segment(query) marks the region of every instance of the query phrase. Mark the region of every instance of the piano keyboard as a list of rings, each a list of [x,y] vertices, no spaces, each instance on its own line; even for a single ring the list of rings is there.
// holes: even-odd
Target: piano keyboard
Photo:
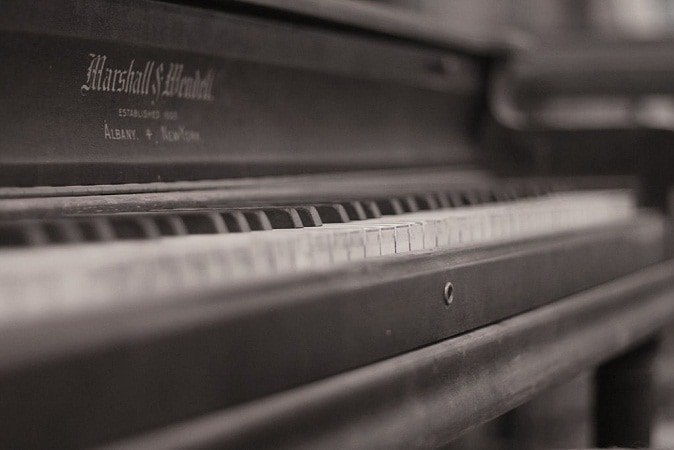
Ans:
[[[341,265],[413,252],[431,252],[437,249],[473,246],[531,238],[627,220],[637,213],[631,192],[623,190],[559,192],[540,197],[462,207],[433,209],[410,212],[391,203],[391,208],[377,215],[355,206],[350,210],[319,205],[301,208],[269,208],[266,214],[259,214],[264,208],[242,208],[224,213],[206,212],[182,212],[180,221],[171,222],[171,215],[165,214],[163,226],[143,215],[122,215],[116,221],[133,219],[152,239],[86,243],[78,242],[65,245],[36,245],[44,240],[44,236],[28,238],[34,246],[2,249],[0,253],[0,320],[6,323],[121,305],[143,298],[159,301],[179,292],[200,291],[261,282],[289,275],[328,269]],[[357,219],[341,223],[322,223],[339,221],[330,214]],[[283,229],[270,229],[270,216],[277,226],[287,222]],[[273,215],[273,211],[285,211],[280,222]],[[176,231],[177,236],[161,235],[167,229]],[[80,220],[96,223],[96,216]],[[186,227],[196,234],[183,234]],[[251,227],[256,216],[261,223]],[[114,231],[107,230],[109,240]],[[239,232],[231,232],[236,225]]]

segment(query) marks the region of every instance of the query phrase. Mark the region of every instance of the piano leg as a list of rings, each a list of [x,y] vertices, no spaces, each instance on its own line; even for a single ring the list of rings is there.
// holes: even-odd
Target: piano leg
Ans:
[[[522,450],[535,450],[545,448],[586,448],[592,446],[592,393],[593,389],[592,376],[588,371],[571,380],[555,386],[545,391],[533,399],[501,417],[504,439],[511,444],[507,448]]]
[[[656,411],[654,371],[654,360],[660,344],[660,336],[656,336],[637,347],[607,362],[598,368],[595,375],[595,437],[597,447],[649,447],[651,431]]]

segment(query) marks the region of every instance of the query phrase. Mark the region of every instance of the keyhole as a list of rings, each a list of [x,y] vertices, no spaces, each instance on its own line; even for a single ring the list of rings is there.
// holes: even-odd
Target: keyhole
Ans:
[[[448,306],[453,302],[454,290],[453,284],[451,282],[447,282],[444,288],[444,298],[445,302]]]

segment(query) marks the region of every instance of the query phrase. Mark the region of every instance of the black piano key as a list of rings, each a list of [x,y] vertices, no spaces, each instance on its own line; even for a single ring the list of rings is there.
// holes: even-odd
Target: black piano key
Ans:
[[[500,190],[503,191],[508,192],[509,196],[511,200],[517,200],[529,197],[526,190],[523,185],[507,185],[499,188],[496,187],[491,189],[492,194]]]
[[[433,196],[437,201],[438,204],[440,208],[450,208],[453,206],[451,201],[447,193],[439,192],[433,194]]]
[[[494,190],[493,190],[492,194],[497,202],[505,202],[509,201],[513,199],[512,196],[513,193],[508,191],[504,189],[496,189]]]
[[[323,204],[321,205],[315,205],[315,209],[316,208],[321,218],[322,222],[327,223],[346,223],[350,221],[349,215],[343,205],[339,204]]]
[[[533,192],[526,186],[519,186],[518,189],[518,198],[531,198],[535,196]]]
[[[539,197],[543,195],[545,193],[540,183],[531,183],[527,185],[527,190],[530,197]]]
[[[225,222],[228,229],[232,232],[250,232],[251,228],[249,223],[246,217],[242,211],[238,211],[221,211],[220,214]]]
[[[491,189],[488,191],[489,199],[490,197],[490,202],[498,202],[500,201],[499,196],[496,191],[495,189]]]
[[[464,205],[475,205],[480,203],[479,198],[476,192],[472,190],[464,190],[461,194],[462,198],[464,201]]]
[[[272,225],[269,219],[264,211],[258,210],[251,210],[247,211],[244,211],[244,215],[248,221],[249,227],[251,231],[263,231],[272,229]]]
[[[489,203],[493,202],[492,196],[490,191],[485,189],[478,189],[480,190],[476,190],[476,194],[479,200],[479,203]]]
[[[400,199],[401,205],[402,205],[405,212],[416,212],[420,210],[420,208],[414,196],[407,196]]]
[[[43,228],[48,237],[50,243],[66,243],[83,242],[84,237],[79,226],[75,221],[66,219],[62,219],[58,220],[54,220],[43,223]]]
[[[179,216],[172,214],[162,214],[154,217],[154,220],[159,230],[161,235],[166,236],[176,236],[189,234],[187,228],[183,220]]]
[[[320,227],[323,223],[321,217],[317,209],[313,206],[299,206],[295,208],[301,218],[302,222],[305,227]]]
[[[346,211],[348,216],[351,220],[364,220],[368,218],[368,217],[363,206],[360,202],[356,201],[349,201],[345,202],[340,203]]]
[[[367,218],[379,218],[383,215],[382,214],[376,202],[374,201],[363,201],[361,203],[367,215]]]
[[[459,191],[451,191],[447,193],[447,197],[450,203],[451,207],[459,207],[464,206],[468,203],[466,203],[467,199],[463,197]]]
[[[79,219],[77,222],[82,234],[84,240],[94,242],[115,240],[115,233],[109,221],[103,217],[91,217],[93,218]]]
[[[575,190],[573,186],[569,183],[566,181],[557,181],[553,183],[555,192],[571,191]]]
[[[405,210],[400,200],[395,198],[378,200],[377,199],[376,203],[380,210],[382,215],[395,215],[404,214]]]
[[[44,245],[49,242],[49,238],[41,224],[36,222],[21,222],[0,225],[0,247],[31,246]]]
[[[415,197],[416,203],[420,211],[421,210],[434,210],[439,209],[439,205],[434,194],[426,194],[424,195],[419,195]]]
[[[183,222],[189,234],[215,234],[228,232],[228,230],[224,220],[221,215],[215,212],[181,212],[179,215]]]
[[[504,194],[505,192],[506,201],[514,201],[524,197],[523,192],[515,186],[505,186],[503,190]]]
[[[125,216],[113,217],[110,218],[110,222],[113,229],[115,237],[119,239],[142,239],[155,238],[160,236],[160,232],[159,229],[151,217],[139,215],[123,215]]]
[[[272,208],[265,207],[263,209],[273,229],[282,229],[303,228],[303,223],[296,209],[289,207],[270,207]]]

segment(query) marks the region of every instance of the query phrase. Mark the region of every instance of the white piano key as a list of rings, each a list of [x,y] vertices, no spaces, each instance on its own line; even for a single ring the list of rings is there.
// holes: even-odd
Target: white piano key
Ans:
[[[366,248],[365,237],[364,233],[360,232],[362,230],[349,230],[349,261],[356,261],[365,259],[366,255]]]
[[[439,218],[434,221],[436,228],[436,237],[437,247],[441,248],[449,246],[455,242],[451,238],[452,234],[452,230],[449,221]]]
[[[433,224],[427,224],[420,222],[410,222],[408,230],[409,234],[410,246],[410,251],[424,250],[426,241],[425,235],[432,232],[430,225]]]
[[[437,244],[437,235],[438,229],[437,224],[437,220],[433,219],[429,219],[418,223],[421,223],[423,232],[423,249],[427,249],[430,250],[436,248]]]
[[[351,230],[346,229],[330,231],[326,230],[322,230],[319,228],[313,233],[322,232],[329,232],[331,237],[331,246],[332,262],[336,264],[343,263],[350,261]]]
[[[382,254],[404,253],[410,251],[410,223],[377,220],[375,221],[368,221],[368,225],[380,227],[380,229],[382,240]]]
[[[347,224],[328,224],[315,230],[333,233],[333,262],[337,263],[345,261],[354,261],[364,259],[366,255],[366,248],[365,233],[362,227],[355,226]]]
[[[419,250],[423,249],[425,245],[425,234],[434,239],[434,224],[422,219],[412,220],[406,220],[413,217],[415,213],[411,213],[403,215],[380,218],[363,221],[369,224],[373,224],[391,226],[395,228],[396,252],[397,253]]]
[[[321,228],[328,230],[335,230],[344,231],[350,234],[351,247],[349,253],[350,260],[355,260],[379,256],[381,255],[381,246],[380,231],[378,227],[365,226],[354,225],[365,221],[359,222],[352,222],[345,224],[340,223],[328,224],[324,224]],[[361,253],[358,249],[358,245],[362,245],[362,258]]]
[[[257,238],[256,245],[260,246],[262,252],[265,247],[269,247],[274,252],[274,271],[277,273],[291,273],[295,271],[305,270],[313,266],[315,258],[313,244],[308,238],[308,236],[300,235],[296,235],[290,230],[273,230],[266,232],[256,232],[251,234]]]
[[[365,257],[368,258],[380,256],[384,253],[382,253],[381,233],[379,227],[373,227],[371,226],[363,228],[364,233],[365,247]]]
[[[384,256],[388,255],[392,255],[396,253],[396,230],[395,226],[385,225],[378,225],[381,248],[381,255]]]
[[[308,234],[311,238],[314,254],[314,264],[319,268],[326,267],[332,264],[333,260],[332,251],[332,235],[329,233],[317,233],[310,230]],[[300,231],[299,229],[294,231]]]
[[[458,230],[458,243],[464,245],[471,243],[473,239],[471,225],[466,217],[458,217],[455,223]]]

